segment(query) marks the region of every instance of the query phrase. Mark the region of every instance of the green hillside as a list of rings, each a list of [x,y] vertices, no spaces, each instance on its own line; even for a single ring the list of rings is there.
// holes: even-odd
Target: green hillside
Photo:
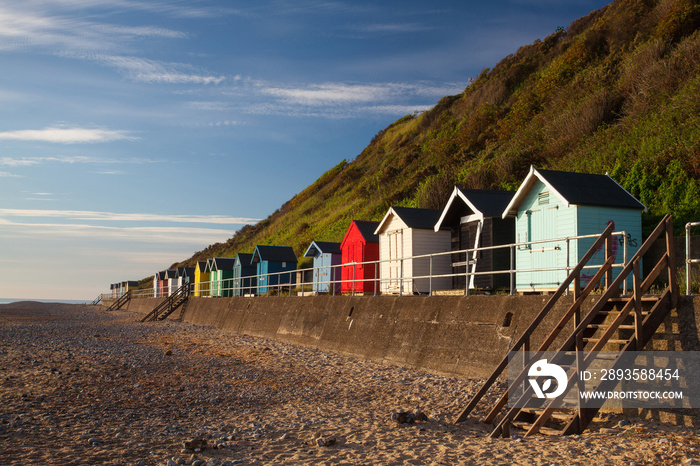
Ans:
[[[312,240],[340,241],[351,219],[380,219],[390,205],[442,208],[454,185],[466,188],[516,189],[532,163],[535,167],[594,173],[609,173],[647,206],[645,229],[666,213],[673,214],[680,229],[686,221],[700,219],[700,6],[695,0],[619,0],[534,43],[524,46],[491,69],[485,69],[461,94],[442,98],[433,109],[418,116],[405,116],[377,134],[361,154],[352,161],[343,160],[257,225],[246,226],[227,242],[214,244],[178,265],[192,265],[197,260],[253,251],[255,244],[291,245],[300,255]]]

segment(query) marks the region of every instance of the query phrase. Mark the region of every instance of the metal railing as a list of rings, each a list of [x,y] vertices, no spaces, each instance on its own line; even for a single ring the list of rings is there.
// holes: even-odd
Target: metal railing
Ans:
[[[395,295],[414,294],[433,295],[437,292],[468,295],[475,287],[475,277],[508,275],[508,290],[511,295],[517,291],[516,274],[532,274],[563,271],[562,277],[551,283],[541,282],[531,283],[530,289],[551,285],[555,289],[578,263],[577,257],[572,257],[572,245],[581,240],[595,240],[601,236],[596,234],[514,243],[509,244],[371,261],[348,263],[257,275],[196,282],[191,284],[193,295],[211,297],[293,295],[300,296],[318,293],[335,295],[340,293],[354,295],[359,293],[372,295],[387,294]],[[515,266],[517,252],[528,251],[531,255],[558,249],[566,262],[562,266],[521,269]],[[480,254],[508,249],[509,267],[498,270],[476,270]],[[626,266],[628,261],[628,235],[623,231],[611,234],[617,237],[623,253],[622,262],[613,263],[613,268],[620,270]],[[142,298],[168,296],[159,289],[132,290],[132,298]],[[465,286],[456,288],[452,285],[454,277],[464,277]],[[626,279],[623,284],[625,294],[628,284]],[[589,265],[584,269],[593,269],[599,266]],[[454,272],[455,268],[463,267],[464,271]],[[304,275],[311,275],[311,280],[304,279]],[[452,261],[457,256],[457,262]]]
[[[700,226],[700,222],[690,222],[686,224],[685,252],[686,285],[686,295],[692,295],[691,284],[691,265],[693,264],[700,263],[700,258],[691,258],[691,239],[690,232],[692,227]]]

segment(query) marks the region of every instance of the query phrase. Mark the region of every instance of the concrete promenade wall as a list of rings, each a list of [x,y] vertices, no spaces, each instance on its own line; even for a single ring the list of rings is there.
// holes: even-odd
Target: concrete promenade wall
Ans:
[[[187,304],[184,320],[192,324],[216,327],[229,332],[258,336],[408,367],[419,368],[441,374],[482,378],[488,376],[548,300],[548,296],[450,296],[416,297],[315,296],[310,297],[205,298],[192,296]],[[667,318],[648,349],[663,350],[700,350],[700,300],[682,297],[679,309]],[[545,330],[533,334],[531,346],[535,350],[572,301],[570,297],[563,297],[541,327]],[[126,308],[142,315],[150,312],[163,298],[131,300]],[[571,332],[571,323],[561,334]],[[178,309],[171,317],[181,315]]]
[[[549,297],[544,296],[478,296],[460,297],[452,296],[414,297],[316,296],[311,297],[205,298],[192,296],[188,301],[184,320],[193,324],[211,326],[227,331],[269,338],[394,364],[423,369],[442,374],[470,377],[487,377],[504,356],[514,341],[530,323]],[[132,300],[126,308],[142,314],[149,313],[162,298]],[[544,328],[551,329],[572,300],[564,297],[546,321]],[[542,332],[533,335],[532,347],[539,344],[546,335]],[[179,310],[172,315],[178,317]]]

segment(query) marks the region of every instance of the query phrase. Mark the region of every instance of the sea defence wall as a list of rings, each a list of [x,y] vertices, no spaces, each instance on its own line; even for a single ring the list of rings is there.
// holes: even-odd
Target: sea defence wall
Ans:
[[[549,298],[541,295],[527,296],[479,296],[390,297],[350,296],[219,298],[190,297],[183,319],[192,324],[216,327],[225,331],[263,337],[398,365],[454,376],[484,378],[489,375],[538,313]],[[700,350],[698,331],[700,324],[700,300],[682,297],[680,307],[667,318],[648,348],[658,350]],[[571,303],[571,297],[563,297],[531,339],[531,348],[536,349]],[[126,308],[142,315],[150,312],[163,298],[131,300]],[[562,331],[559,342],[572,331],[570,325]],[[172,317],[181,315],[178,309]],[[588,307],[595,298],[589,298]]]

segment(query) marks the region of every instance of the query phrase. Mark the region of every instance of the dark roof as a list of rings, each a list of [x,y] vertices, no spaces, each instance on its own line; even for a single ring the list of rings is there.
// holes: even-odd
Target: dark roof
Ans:
[[[532,166],[529,173],[504,211],[502,216],[515,216],[523,201],[538,181],[544,183],[558,197],[568,205],[584,205],[645,210],[647,208],[623,188],[608,175],[588,174],[536,169]]]
[[[537,169],[538,173],[570,204],[593,205],[640,209],[646,209],[642,204],[608,175],[589,174]]]
[[[379,241],[378,236],[374,234],[374,232],[380,223],[375,221],[357,220],[353,220],[363,238],[369,243],[378,243]]]
[[[183,267],[183,272],[182,270],[181,276],[192,277],[194,277],[195,269],[195,267]]]
[[[253,257],[258,256],[262,260],[272,262],[292,262],[296,263],[297,259],[292,247],[288,246],[257,245]]]
[[[460,189],[463,195],[486,217],[500,217],[515,193],[514,191],[488,190],[466,189]]]
[[[171,279],[172,278],[176,278],[178,277],[176,269],[168,269],[170,270],[166,270],[165,273],[166,274],[165,278]]]
[[[238,261],[239,262],[245,266],[249,265],[251,262],[253,255],[252,253],[238,253],[236,257]]]
[[[312,249],[316,250],[320,253],[341,253],[340,243],[333,242],[313,241],[306,251],[304,255],[306,258],[312,250]],[[315,253],[312,253],[312,257],[316,255]]]
[[[435,228],[438,229],[453,226],[460,224],[461,218],[468,215],[477,214],[481,214],[485,218],[500,218],[503,212],[511,200],[515,192],[511,191],[464,189],[455,187],[452,194],[441,215],[440,220],[436,223]]]
[[[441,210],[400,207],[391,207],[395,213],[409,228],[420,229],[433,229],[435,225],[438,221],[442,212]]]
[[[229,271],[233,270],[235,259],[228,257],[216,257],[212,259],[213,263],[212,266],[212,270],[218,270]]]

